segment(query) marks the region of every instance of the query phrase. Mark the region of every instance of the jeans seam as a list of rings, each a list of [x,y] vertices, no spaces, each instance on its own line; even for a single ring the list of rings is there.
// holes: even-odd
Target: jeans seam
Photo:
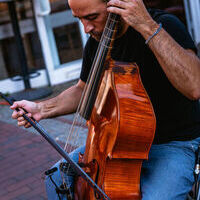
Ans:
[[[195,153],[196,152],[195,147],[190,141],[190,144],[193,152]]]

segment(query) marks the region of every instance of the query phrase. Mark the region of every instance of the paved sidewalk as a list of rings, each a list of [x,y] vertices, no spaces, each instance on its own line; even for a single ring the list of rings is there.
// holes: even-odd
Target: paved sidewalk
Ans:
[[[56,162],[61,158],[55,150],[32,128],[26,129],[18,127],[15,120],[11,119],[12,110],[6,105],[0,105],[0,200],[42,200],[47,199],[46,197],[44,183],[44,171],[47,170]],[[63,146],[66,140],[69,130],[71,126],[74,115],[73,114],[52,119],[44,120],[40,122],[42,126],[46,129],[51,136]],[[84,144],[86,137],[87,129],[84,125],[83,128],[79,131],[81,136],[77,141],[77,146]]]
[[[10,124],[4,122],[0,122],[0,164],[0,200],[26,200],[31,199],[35,200],[46,199],[44,183],[43,184],[44,172],[47,169],[60,158],[58,154],[41,137],[22,129]]]

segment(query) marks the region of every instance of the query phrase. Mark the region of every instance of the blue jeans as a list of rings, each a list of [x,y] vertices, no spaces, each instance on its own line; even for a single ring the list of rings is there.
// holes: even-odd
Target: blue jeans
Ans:
[[[200,143],[200,138],[189,141],[175,141],[164,144],[152,145],[149,155],[149,159],[143,162],[141,176],[141,184],[142,200],[185,200],[189,191],[190,191],[194,182],[194,175],[193,175],[195,163],[195,153]],[[59,199],[55,191],[55,187],[47,176],[45,181],[47,194],[49,200],[59,200]],[[79,152],[84,152],[84,147],[80,147],[70,154],[71,158],[77,162],[78,162],[78,156]],[[61,177],[59,172],[57,170],[52,177],[58,185],[62,183]],[[73,177],[67,177],[65,174],[65,178],[73,185]],[[60,199],[67,200],[63,195]],[[54,167],[59,165],[59,161]]]

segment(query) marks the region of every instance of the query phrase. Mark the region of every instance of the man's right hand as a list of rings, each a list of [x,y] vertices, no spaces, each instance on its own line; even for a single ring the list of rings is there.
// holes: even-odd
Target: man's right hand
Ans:
[[[10,108],[15,111],[13,111],[12,116],[13,119],[17,119],[18,121],[18,126],[25,126],[23,127],[28,128],[32,126],[24,119],[22,115],[26,113],[25,112],[23,109],[24,109],[29,113],[25,114],[29,117],[32,117],[37,121],[41,120],[41,109],[38,103],[33,102],[25,100],[21,100],[23,101],[18,101],[14,102],[14,103]],[[18,112],[14,109],[19,108],[20,111]]]

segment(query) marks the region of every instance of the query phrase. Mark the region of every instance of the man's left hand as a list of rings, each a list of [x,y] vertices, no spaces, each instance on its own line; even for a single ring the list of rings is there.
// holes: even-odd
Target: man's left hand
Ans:
[[[112,13],[119,14],[127,24],[131,26],[140,33],[144,31],[148,31],[150,28],[156,24],[152,18],[149,14],[142,0],[111,0],[107,3],[108,9],[107,7],[107,11]]]

